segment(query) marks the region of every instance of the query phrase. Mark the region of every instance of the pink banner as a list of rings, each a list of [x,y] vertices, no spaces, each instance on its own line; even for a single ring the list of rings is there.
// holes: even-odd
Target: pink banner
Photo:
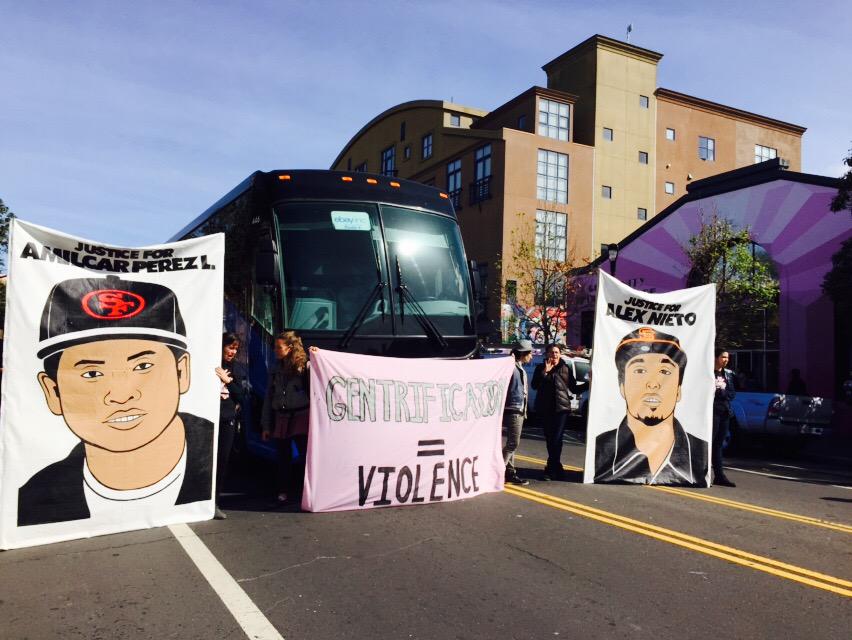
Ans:
[[[311,396],[309,440],[302,508],[308,511],[332,511],[428,503],[461,499],[503,489],[504,467],[501,451],[501,421],[505,395],[513,364],[511,357],[479,360],[418,360],[356,355],[322,350],[311,354]]]

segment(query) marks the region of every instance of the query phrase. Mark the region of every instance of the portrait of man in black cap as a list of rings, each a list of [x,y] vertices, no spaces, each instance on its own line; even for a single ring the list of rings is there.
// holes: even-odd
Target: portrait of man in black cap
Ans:
[[[24,526],[90,518],[101,513],[113,517],[121,507],[171,506],[212,499],[213,424],[208,420],[178,411],[180,396],[190,389],[190,355],[187,350],[186,331],[174,291],[160,284],[108,277],[68,279],[55,285],[48,296],[41,319],[38,357],[43,360],[43,370],[37,377],[47,405],[80,440],[67,457],[38,471],[20,488],[18,496],[18,526]]]
[[[674,415],[676,405],[681,400],[681,387],[688,359],[677,337],[657,331],[649,327],[643,327],[624,336],[616,348],[615,357],[620,392],[626,403],[626,415],[617,428],[600,434],[596,439],[595,458],[595,482],[623,482],[684,485],[706,487],[708,447],[707,442],[685,431]]]

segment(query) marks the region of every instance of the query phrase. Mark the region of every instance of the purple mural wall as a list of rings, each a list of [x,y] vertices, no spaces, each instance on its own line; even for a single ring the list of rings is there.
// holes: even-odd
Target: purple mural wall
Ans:
[[[780,282],[779,335],[780,385],[785,387],[791,368],[800,368],[811,395],[834,396],[834,328],[833,305],[820,289],[824,276],[831,267],[831,257],[852,234],[852,219],[847,212],[833,213],[828,208],[836,188],[780,178],[773,181],[741,188],[686,202],[630,241],[619,248],[616,273],[619,279],[639,289],[665,291],[684,287],[690,267],[683,248],[700,229],[702,214],[709,216],[714,210],[740,228],[749,227],[755,241],[765,249],[776,265]],[[609,271],[609,264],[603,263],[602,268]]]

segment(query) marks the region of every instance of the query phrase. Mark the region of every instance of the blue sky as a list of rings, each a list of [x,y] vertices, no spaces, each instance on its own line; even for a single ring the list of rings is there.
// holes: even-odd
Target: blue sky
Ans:
[[[657,73],[660,86],[808,127],[803,140],[803,171],[839,177],[846,152],[852,145],[852,85],[850,81],[852,2],[682,2],[428,1],[320,2],[316,1],[170,2],[0,0],[0,197],[21,218],[93,240],[131,246],[160,243],[256,169],[327,168],[355,132],[375,115],[394,105],[414,99],[444,99],[489,111],[533,85],[545,85],[542,65],[596,32],[624,40],[626,24],[633,23],[632,43],[664,54]]]

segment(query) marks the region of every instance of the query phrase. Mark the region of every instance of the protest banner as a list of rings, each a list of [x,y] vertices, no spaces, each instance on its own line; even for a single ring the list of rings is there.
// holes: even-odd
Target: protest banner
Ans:
[[[648,293],[631,288],[603,272],[599,272],[584,482],[619,482],[707,487],[710,480],[709,461],[712,432],[712,404],[714,392],[713,359],[715,332],[715,284],[664,293]]]
[[[506,390],[513,366],[513,358],[473,360],[418,360],[365,356],[321,350],[311,353],[311,402],[307,465],[302,506],[307,511],[331,511],[429,503],[467,498],[503,489],[504,465],[501,450],[501,422]]]
[[[90,242],[16,219],[11,225],[0,426],[0,548],[6,549],[211,518],[214,510],[213,485],[220,388],[214,370],[220,360],[224,240],[221,234],[171,244],[132,249]]]

